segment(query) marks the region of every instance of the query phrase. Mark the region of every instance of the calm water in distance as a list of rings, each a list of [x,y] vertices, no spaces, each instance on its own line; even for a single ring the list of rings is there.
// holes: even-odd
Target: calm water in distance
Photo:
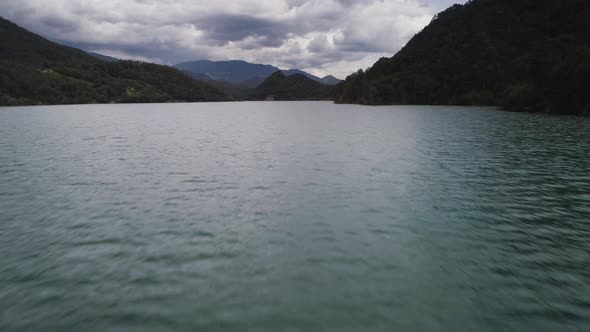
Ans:
[[[0,331],[590,331],[590,118],[509,113],[487,108],[430,107],[372,107],[337,105],[325,102],[113,105],[0,108]]]

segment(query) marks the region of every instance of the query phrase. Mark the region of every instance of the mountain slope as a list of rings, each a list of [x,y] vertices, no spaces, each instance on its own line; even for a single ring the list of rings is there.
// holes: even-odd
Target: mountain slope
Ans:
[[[209,82],[213,81],[210,77],[204,74],[200,74],[185,70],[181,70],[184,74],[196,80],[203,82]]]
[[[321,77],[320,83],[324,84],[325,85],[336,85],[340,83],[342,81],[331,75],[329,75],[322,78]]]
[[[431,23],[392,58],[382,58],[366,72],[360,71],[350,76],[339,87],[338,102],[372,104],[449,104],[472,105],[502,105],[509,109],[519,110],[581,114],[590,112],[590,17],[590,2],[583,0],[566,0],[562,1],[546,0],[473,0],[464,5],[455,5],[436,16]]]
[[[252,87],[256,87],[272,74],[280,69],[271,65],[259,64],[255,64],[237,60],[229,61],[217,61],[199,60],[180,63],[174,66],[174,67],[184,71],[193,73],[199,75],[205,75],[214,80],[228,82]],[[335,78],[325,80],[301,70],[297,69],[282,70],[286,76],[301,74],[317,82],[327,85],[333,85],[341,82]]]
[[[60,66],[39,70],[24,64],[0,62],[0,105],[27,105],[96,103],[165,102],[184,101],[188,102],[221,101],[229,100],[228,96],[211,86],[194,80],[175,69],[170,67],[134,61],[121,60],[116,62],[77,66]]]
[[[214,80],[220,81],[224,81],[232,83],[240,83],[253,78],[260,78],[264,79],[277,70],[275,66],[248,63],[243,61],[221,61],[217,62],[205,60],[200,60],[198,61],[193,61],[180,63],[174,66],[176,68],[182,70],[189,71],[193,73],[206,75]]]
[[[11,22],[0,17],[0,61],[9,61],[16,60],[20,63],[38,67],[45,65],[62,65],[64,64],[75,65],[96,63],[101,61],[81,50],[57,44],[26,30]]]
[[[255,89],[250,98],[261,100],[312,100],[329,99],[332,92],[332,87],[325,86],[301,74],[295,74],[287,77],[282,71],[276,71]]]
[[[319,83],[323,84],[322,79],[314,75],[308,73],[304,71],[297,69],[291,69],[287,70],[282,70],[283,73],[287,76],[291,76],[296,74],[300,74],[305,76],[310,79]]]
[[[113,62],[121,60],[110,56],[109,56],[94,52],[87,52],[87,53],[96,58],[102,61],[107,62]]]
[[[216,101],[230,100],[228,96],[212,86],[192,79],[178,70],[171,67],[134,61],[104,62],[80,50],[56,44],[25,30],[6,20],[0,20],[0,105],[22,105],[123,102]]]

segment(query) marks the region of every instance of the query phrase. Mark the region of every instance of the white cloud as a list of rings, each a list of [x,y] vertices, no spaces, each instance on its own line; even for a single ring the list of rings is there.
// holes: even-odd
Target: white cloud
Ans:
[[[109,0],[21,0],[17,1],[0,1],[0,10],[4,17],[50,39],[85,49],[123,58],[143,59],[172,65],[182,61],[201,59],[221,60],[240,59],[253,62],[273,64],[282,68],[301,68],[319,75],[332,74],[343,78],[359,68],[366,68],[382,56],[391,56],[428,23],[436,11],[449,4],[452,0],[398,0],[234,0],[230,1],[166,0],[133,0],[129,1]]]

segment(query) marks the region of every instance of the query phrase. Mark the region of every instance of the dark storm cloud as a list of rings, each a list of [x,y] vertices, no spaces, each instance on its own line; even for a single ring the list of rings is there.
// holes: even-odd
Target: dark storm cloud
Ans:
[[[222,14],[218,15],[212,15],[198,20],[194,24],[198,29],[204,31],[209,39],[213,40],[223,45],[230,41],[237,41],[245,39],[247,37],[255,37],[264,36],[265,38],[261,40],[261,46],[280,46],[286,36],[290,31],[288,25],[268,19],[254,17],[243,15],[231,15]]]
[[[120,57],[138,58],[169,64],[187,60],[202,59],[222,60],[241,59],[252,62],[269,63],[279,66],[306,69],[319,74],[327,72],[342,76],[360,67],[366,67],[382,56],[390,56],[429,22],[433,14],[455,1],[449,0],[238,0],[220,2],[191,0],[136,0],[122,2],[118,0],[54,0],[41,3],[37,0],[0,1],[0,11],[4,17],[48,38],[76,47]]]
[[[336,45],[340,51],[345,52],[360,52],[360,51],[377,53],[378,52],[385,52],[389,49],[388,45],[381,45],[363,41],[356,41],[352,40],[350,41],[338,42]]]
[[[77,48],[89,50],[104,48],[118,50],[126,54],[140,54],[144,57],[149,58],[156,58],[160,56],[163,50],[169,49],[173,51],[175,45],[171,43],[168,43],[156,40],[153,40],[149,43],[134,44],[116,43],[100,44],[94,43],[78,42],[72,43],[72,46]]]
[[[55,29],[64,30],[75,31],[79,26],[79,22],[74,20],[70,20],[62,18],[56,17],[44,17],[39,23]]]

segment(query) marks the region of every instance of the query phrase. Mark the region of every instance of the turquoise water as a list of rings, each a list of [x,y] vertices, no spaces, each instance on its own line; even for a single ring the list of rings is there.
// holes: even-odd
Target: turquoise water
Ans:
[[[0,108],[0,331],[589,331],[590,325],[590,119],[500,112],[490,108],[345,106],[321,102],[113,105]]]

